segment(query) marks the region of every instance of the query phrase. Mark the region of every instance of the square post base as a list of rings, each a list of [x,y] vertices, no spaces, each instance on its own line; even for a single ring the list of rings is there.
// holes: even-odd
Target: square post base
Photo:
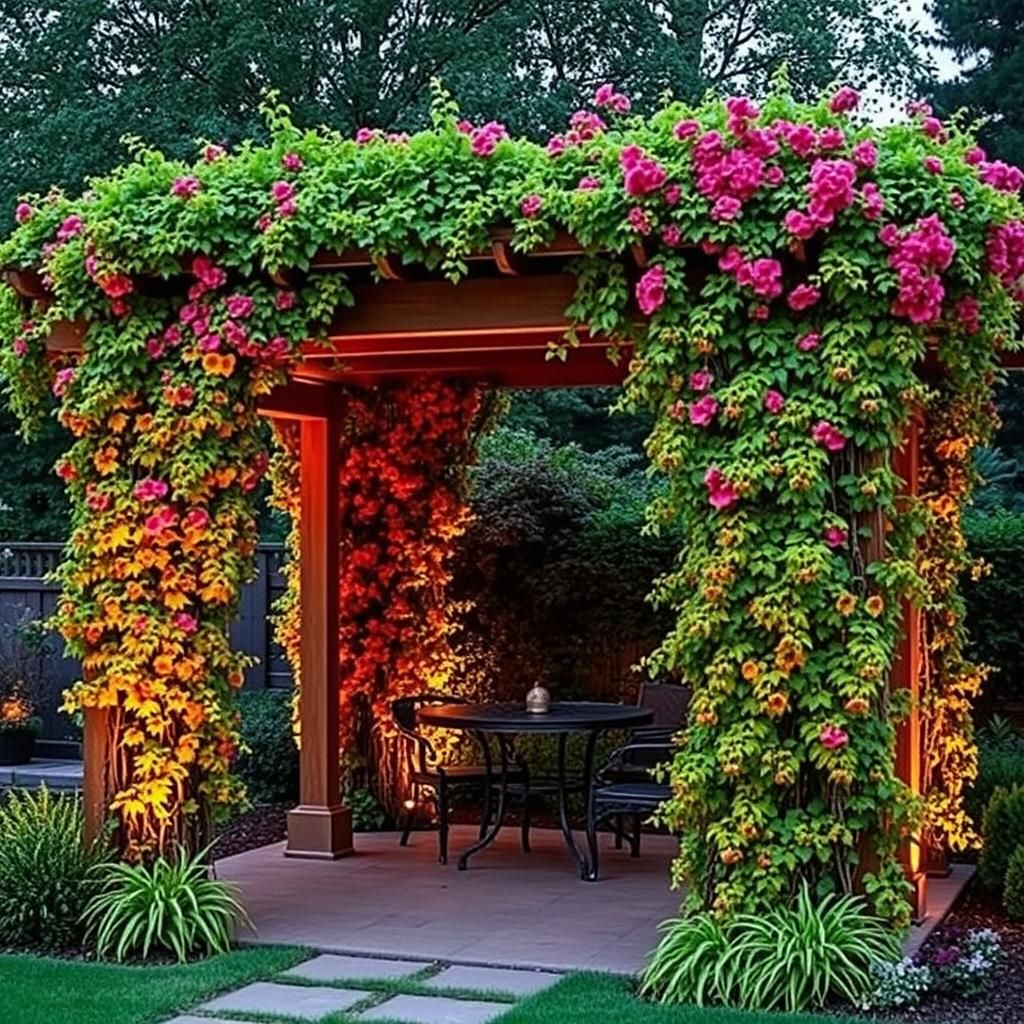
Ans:
[[[353,853],[352,834],[352,815],[350,809],[340,806],[322,806],[301,805],[288,812],[285,856],[297,858],[334,860]]]

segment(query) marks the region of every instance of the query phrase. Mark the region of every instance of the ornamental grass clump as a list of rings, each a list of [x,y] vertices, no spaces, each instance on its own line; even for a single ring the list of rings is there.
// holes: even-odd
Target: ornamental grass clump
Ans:
[[[792,905],[757,915],[740,914],[724,925],[708,913],[669,921],[664,936],[642,977],[642,992],[666,1003],[724,1004],[749,1009],[799,1011],[822,1007],[835,1000],[861,1006],[877,983],[876,965],[891,963],[899,956],[900,938],[858,897],[830,894],[818,899],[803,885]]]
[[[82,844],[84,820],[81,799],[71,795],[54,795],[44,786],[36,792],[15,790],[0,798],[0,948],[21,948],[60,952],[77,948],[82,938],[81,914],[96,886],[94,870],[109,857],[104,846]]]
[[[113,956],[118,962],[134,956],[145,958],[153,954],[172,954],[180,963],[199,952],[209,955],[226,952],[230,948],[235,929],[240,926],[253,926],[233,886],[211,877],[205,850],[192,855],[180,848],[174,858],[159,857],[149,864],[120,863],[103,865],[97,872],[100,891],[91,898],[83,916],[88,938],[99,957]]]

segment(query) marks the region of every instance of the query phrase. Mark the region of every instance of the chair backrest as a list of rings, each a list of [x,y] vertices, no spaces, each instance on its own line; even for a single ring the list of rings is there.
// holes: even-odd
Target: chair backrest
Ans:
[[[434,751],[427,739],[422,735],[417,720],[417,710],[425,705],[434,704],[462,704],[469,703],[464,698],[439,693],[435,691],[398,698],[392,701],[390,707],[392,716],[400,731],[406,738],[407,755],[410,759],[410,766],[421,771],[427,771],[430,763],[434,757]]]
[[[687,686],[675,683],[646,683],[642,684],[638,702],[640,706],[652,710],[654,714],[652,726],[674,729],[680,728],[684,725],[691,697],[691,691]]]

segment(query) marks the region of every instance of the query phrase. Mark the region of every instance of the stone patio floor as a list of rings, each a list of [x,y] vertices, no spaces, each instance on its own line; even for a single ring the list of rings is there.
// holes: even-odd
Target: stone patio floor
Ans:
[[[437,836],[432,832],[415,833],[408,848],[400,848],[396,833],[358,834],[355,855],[335,861],[297,860],[284,857],[281,843],[218,861],[218,875],[239,885],[256,929],[255,942],[305,945],[326,951],[455,963],[555,970],[598,970],[631,974],[638,970],[657,941],[657,924],[677,912],[681,895],[667,888],[668,870],[677,843],[669,836],[645,836],[639,859],[612,848],[611,836],[602,836],[601,881],[581,882],[559,831],[536,829],[531,834],[533,853],[521,852],[517,828],[506,828],[491,847],[473,857],[466,872],[455,869],[456,853],[472,843],[476,829],[456,825],[451,838],[452,856],[447,867],[437,864]]]
[[[322,1021],[384,1021],[405,1024],[488,1024],[506,1013],[517,1001],[558,983],[561,976],[555,973],[354,957],[350,956],[319,955],[267,981],[256,982],[203,1003],[188,1014],[174,1018],[169,1024],[228,1024],[239,1020]]]

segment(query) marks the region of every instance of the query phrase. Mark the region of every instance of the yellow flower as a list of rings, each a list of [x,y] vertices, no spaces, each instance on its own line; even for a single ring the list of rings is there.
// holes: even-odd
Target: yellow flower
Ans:
[[[835,606],[837,612],[844,617],[849,616],[855,610],[857,602],[856,596],[848,592],[843,592],[836,601]]]
[[[871,617],[878,618],[884,612],[885,608],[884,599],[879,595],[873,595],[865,601],[865,609]]]

